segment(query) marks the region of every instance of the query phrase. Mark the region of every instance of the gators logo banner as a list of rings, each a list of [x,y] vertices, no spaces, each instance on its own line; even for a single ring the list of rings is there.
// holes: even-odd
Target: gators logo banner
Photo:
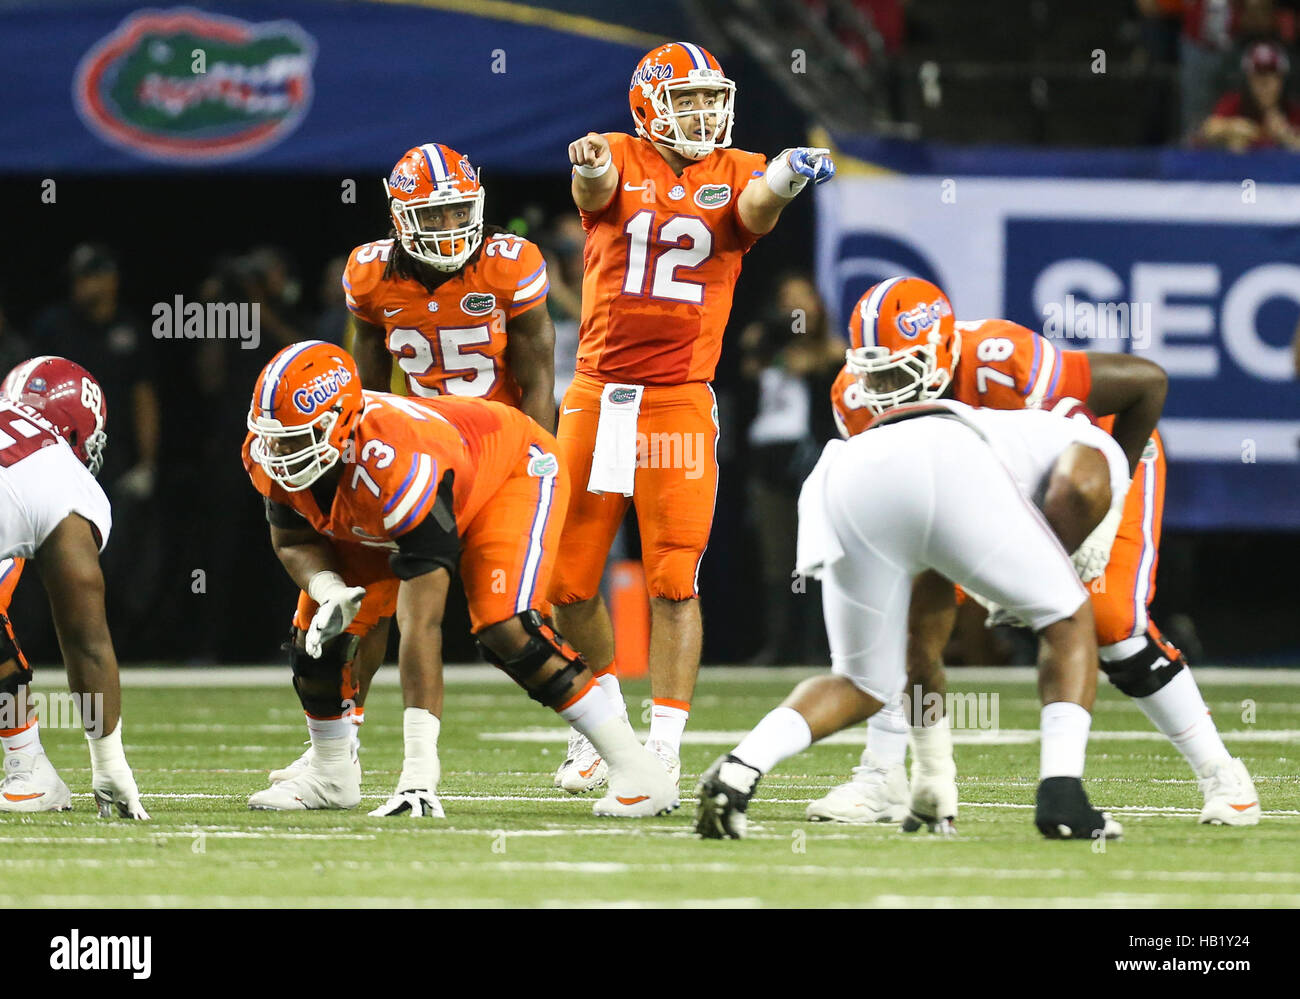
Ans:
[[[311,103],[315,40],[298,25],[288,19],[260,24],[185,8],[145,11],[133,14],[85,54],[74,77],[74,99],[83,122],[103,140],[149,160],[203,164],[248,157],[279,142],[297,127]]]

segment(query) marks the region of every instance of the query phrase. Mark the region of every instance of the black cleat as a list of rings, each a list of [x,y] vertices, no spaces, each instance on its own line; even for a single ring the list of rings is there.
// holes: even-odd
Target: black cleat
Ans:
[[[696,788],[698,802],[695,827],[698,834],[703,838],[721,839],[725,838],[740,839],[745,835],[747,824],[746,811],[761,775],[759,771],[728,753],[714,762],[700,778]]]
[[[1049,839],[1116,839],[1122,835],[1122,826],[1105,813],[1092,807],[1084,790],[1081,779],[1061,776],[1047,778],[1041,781],[1037,789],[1035,823],[1040,832]]]

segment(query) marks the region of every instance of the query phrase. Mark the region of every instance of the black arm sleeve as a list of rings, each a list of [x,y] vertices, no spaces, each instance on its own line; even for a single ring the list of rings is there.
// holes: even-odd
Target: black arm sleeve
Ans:
[[[448,470],[439,486],[436,500],[428,515],[414,527],[396,539],[399,550],[389,556],[390,568],[399,579],[410,579],[444,567],[454,576],[458,566],[460,546],[453,510],[453,472]]]
[[[304,517],[291,507],[277,502],[268,497],[264,498],[267,522],[272,526],[283,529],[298,529],[311,527],[310,522]]]

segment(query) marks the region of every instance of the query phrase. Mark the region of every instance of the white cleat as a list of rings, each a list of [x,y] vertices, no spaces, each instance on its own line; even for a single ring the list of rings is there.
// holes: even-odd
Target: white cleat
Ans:
[[[309,741],[306,750],[293,762],[282,768],[274,770],[269,773],[269,779],[271,783],[276,783],[296,777],[310,765],[314,757],[313,750]],[[354,759],[359,759],[358,754],[360,746],[359,739],[354,737],[352,754]]]
[[[314,761],[294,776],[273,784],[268,788],[253,794],[248,801],[250,809],[265,810],[352,809],[360,803],[361,770],[358,761],[354,758],[349,763],[326,770]]]
[[[72,808],[69,788],[60,778],[44,752],[28,753],[16,751],[6,754],[4,761],[4,778],[0,785],[0,811],[29,813],[68,810]]]
[[[277,783],[294,778],[304,771],[310,764],[313,758],[313,751],[309,741],[305,751],[295,760],[283,768],[274,770],[269,773],[269,779],[272,784]]]
[[[826,821],[853,824],[900,823],[908,816],[910,795],[905,767],[901,763],[891,767],[883,765],[868,751],[864,750],[860,764],[853,769],[853,780],[833,788],[823,797],[810,803],[805,811],[808,821]]]
[[[652,740],[645,743],[645,748],[649,751],[658,759],[673,782],[675,786],[679,786],[681,767],[679,755],[668,744],[661,740]]]
[[[1240,826],[1255,825],[1260,821],[1261,811],[1257,794],[1251,778],[1241,759],[1231,758],[1222,761],[1198,781],[1205,803],[1199,817],[1199,823],[1208,824]]]
[[[680,805],[677,782],[665,771],[663,763],[651,752],[643,750],[642,757],[630,766],[610,771],[608,793],[593,805],[593,815],[600,817],[651,817],[668,813]]]
[[[590,741],[576,730],[571,730],[565,760],[557,770],[554,779],[555,786],[573,795],[586,793],[607,783],[609,776],[609,766]]]

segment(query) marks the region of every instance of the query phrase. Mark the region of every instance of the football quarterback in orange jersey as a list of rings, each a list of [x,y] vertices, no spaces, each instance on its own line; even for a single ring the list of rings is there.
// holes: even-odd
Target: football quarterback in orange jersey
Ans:
[[[358,246],[350,254],[342,280],[347,305],[354,317],[353,349],[365,389],[388,391],[395,362],[410,396],[425,397],[452,395],[487,399],[517,406],[548,431],[554,431],[554,331],[545,305],[549,286],[545,263],[536,244],[483,222],[484,191],[477,172],[465,156],[445,145],[429,142],[406,151],[384,182],[393,228],[390,237]],[[397,582],[382,562],[366,570],[374,555],[351,545],[346,558],[375,577],[365,615],[377,618],[358,649],[355,668],[359,688],[352,718],[359,734],[369,686],[384,657]],[[310,748],[297,761],[270,774],[273,782],[294,776],[311,758]],[[315,611],[308,594],[300,596],[300,617],[309,622]],[[441,679],[436,683],[437,716],[441,715]]]
[[[1165,453],[1156,425],[1163,408],[1168,378],[1158,365],[1130,354],[1064,350],[1024,326],[1002,319],[952,322],[950,333],[941,318],[952,315],[952,306],[938,286],[918,278],[892,277],[870,288],[855,306],[849,328],[852,346],[831,394],[836,417],[845,438],[861,432],[877,414],[902,403],[938,398],[998,409],[1036,408],[1064,398],[1081,399],[1126,452],[1133,475],[1121,516],[1110,515],[1073,555],[1080,577],[1089,587],[1102,669],[1116,688],[1129,696],[1183,755],[1196,774],[1204,797],[1202,823],[1249,825],[1259,822],[1260,810],[1254,786],[1242,762],[1228,754],[1181,652],[1164,638],[1147,613],[1154,592],[1164,497]],[[890,821],[906,812],[907,783],[902,770],[909,726],[899,705],[891,705],[869,723],[868,744],[853,780],[808,806],[810,819],[856,822]],[[912,671],[940,685],[939,658],[951,630],[949,626],[911,635]]]
[[[709,537],[717,486],[717,410],[711,387],[742,257],[810,180],[820,183],[834,175],[827,149],[788,148],[774,158],[730,148],[736,88],[710,53],[692,43],[672,43],[648,52],[632,73],[628,96],[636,134],[591,133],[571,143],[572,194],[587,233],[577,374],[563,400],[557,438],[574,483],[561,546],[566,554],[549,591],[558,623],[587,657],[608,690],[619,698],[611,623],[598,589],[609,549],[630,502],[636,509],[651,606],[649,665],[654,703],[648,744],[676,779],[680,744],[698,672],[702,632],[697,586],[699,565]],[[605,779],[600,755],[575,732],[554,782],[572,794],[590,790]]]
[[[600,688],[580,655],[557,634],[545,616],[545,592],[555,560],[569,485],[553,436],[520,411],[497,402],[448,396],[420,399],[362,390],[356,364],[346,351],[320,341],[303,341],[281,350],[258,377],[250,410],[243,459],[254,487],[265,499],[272,543],[288,574],[308,593],[316,608],[308,621],[299,607],[290,654],[295,689],[306,714],[313,755],[298,773],[250,797],[250,807],[275,810],[353,807],[359,803],[361,774],[348,717],[358,689],[353,669],[359,641],[375,621],[365,615],[370,590],[395,582],[392,604],[401,634],[399,662],[404,702],[405,761],[395,794],[371,815],[439,815],[436,709],[440,698],[442,616],[452,573],[461,572],[474,633],[485,655],[536,699],[587,735],[611,759],[610,793],[592,807],[595,815],[652,816],[677,807],[676,787],[653,756],[639,744],[626,719]],[[373,564],[350,568],[334,541],[353,538],[387,562],[384,574]]]

